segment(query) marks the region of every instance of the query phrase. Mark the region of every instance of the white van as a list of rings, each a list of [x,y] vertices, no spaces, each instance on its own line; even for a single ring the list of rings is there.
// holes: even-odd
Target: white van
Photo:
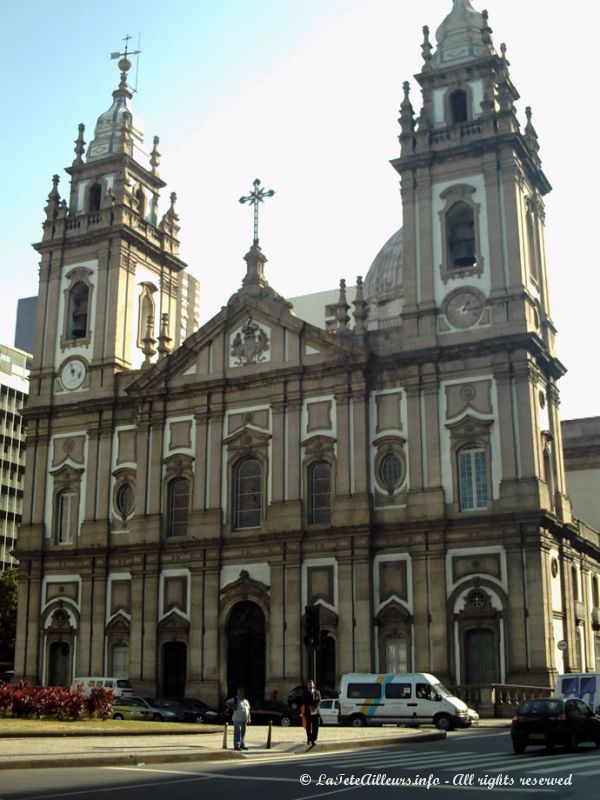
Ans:
[[[82,677],[75,677],[72,684],[71,689],[81,686],[85,695],[89,695],[94,688],[104,688],[113,692],[113,697],[129,696],[134,694],[134,690],[129,680],[115,677],[105,676],[84,676]]]
[[[569,674],[559,675],[557,683],[556,692],[557,696],[565,699],[572,698],[577,698],[583,700],[595,714],[600,714],[600,673],[567,673]]]
[[[340,723],[359,727],[366,725],[380,725],[388,723],[415,725],[433,723],[441,730],[450,730],[456,727],[467,727],[471,724],[466,704],[450,692],[433,675],[425,673],[383,674],[368,674],[350,673],[342,675],[339,694],[340,710]]]

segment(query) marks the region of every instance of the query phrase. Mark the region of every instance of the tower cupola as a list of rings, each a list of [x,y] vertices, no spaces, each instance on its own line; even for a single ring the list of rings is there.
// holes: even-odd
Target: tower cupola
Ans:
[[[143,132],[139,121],[133,116],[130,105],[133,94],[127,83],[127,76],[132,64],[126,53],[119,60],[118,65],[121,72],[119,86],[113,93],[113,102],[109,109],[99,116],[95,127],[94,134],[87,151],[87,163],[117,154],[126,154],[139,160],[139,155],[148,156],[143,149]]]
[[[436,36],[438,47],[432,58],[432,67],[438,67],[477,59],[490,52],[482,36],[482,30],[486,27],[482,13],[473,8],[470,0],[453,0],[453,8],[437,29]]]

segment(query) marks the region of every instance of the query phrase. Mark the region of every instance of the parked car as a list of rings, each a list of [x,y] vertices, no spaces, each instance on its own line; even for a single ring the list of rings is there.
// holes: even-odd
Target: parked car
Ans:
[[[14,677],[14,669],[9,669],[4,671],[1,678],[0,683],[10,683]]]
[[[218,724],[223,721],[223,716],[215,710],[210,708],[202,701],[189,698],[164,698],[154,701],[159,708],[165,708],[175,713],[179,721],[191,723],[209,723]]]
[[[560,745],[574,751],[580,742],[592,742],[600,749],[600,717],[594,714],[581,699],[540,698],[527,701],[520,706],[512,721],[511,734],[514,752],[520,754],[529,746],[544,745],[549,748]]]
[[[301,718],[299,710],[291,707],[280,701],[269,700],[255,701],[251,705],[251,718],[252,724],[267,724],[270,722],[285,727],[301,724]]]
[[[329,698],[327,699],[322,699],[319,707],[320,721],[321,725],[339,725],[340,702],[337,699]]]
[[[153,715],[146,703],[140,698],[132,696],[115,697],[112,704],[112,719],[119,720],[137,720],[152,721]]]
[[[471,726],[479,726],[480,716],[476,710],[469,707],[467,711]]]
[[[287,700],[288,705],[295,709],[300,707],[303,695],[306,690],[306,685],[300,685],[295,687],[289,692]],[[339,692],[330,687],[318,687],[322,698],[336,698],[339,696]]]
[[[173,722],[178,722],[177,713],[166,708],[162,708],[155,704],[157,701],[153,698],[144,698],[136,696],[138,700],[141,700],[151,714],[154,721]]]

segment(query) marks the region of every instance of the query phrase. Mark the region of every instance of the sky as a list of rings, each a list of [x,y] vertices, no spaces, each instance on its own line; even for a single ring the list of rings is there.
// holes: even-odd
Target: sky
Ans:
[[[109,53],[122,50],[126,34],[142,52],[129,82],[138,84],[132,111],[142,123],[148,151],[154,135],[160,136],[161,177],[168,183],[161,197],[160,214],[168,209],[170,191],[177,192],[182,257],[201,284],[201,323],[210,319],[239,287],[246,268],[242,258],[252,242],[252,211],[237,200],[250,191],[255,177],[276,194],[260,206],[260,244],[268,259],[266,277],[278,292],[288,297],[332,288],[366,274],[381,245],[402,225],[398,177],[388,162],[399,155],[397,120],[403,81],[410,80],[412,105],[420,110],[418,86],[412,75],[421,70],[422,25],[430,26],[431,36],[451,8],[451,0],[170,0],[106,0],[101,4],[50,4],[43,0],[0,0],[0,58],[3,104],[0,143],[2,235],[0,342],[13,344],[17,298],[37,294],[38,258],[30,244],[40,239],[46,201],[54,173],[61,175],[60,191],[68,198],[66,167],[72,163],[78,123],[85,122],[88,143],[98,116],[110,106],[120,73]],[[590,0],[572,5],[542,0],[472,0],[478,11],[487,6],[496,49],[505,41],[513,82],[521,96],[516,108],[523,126],[525,106],[531,105],[544,171],[554,189],[546,198],[547,245],[553,319],[556,325],[558,356],[569,372],[560,382],[562,419],[600,415],[596,349],[600,284],[595,209],[600,175],[597,145],[599,115],[595,34],[600,24],[600,5]]]

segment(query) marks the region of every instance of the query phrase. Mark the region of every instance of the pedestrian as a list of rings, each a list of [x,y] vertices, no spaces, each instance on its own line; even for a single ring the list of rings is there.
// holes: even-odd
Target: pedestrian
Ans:
[[[238,687],[237,691],[235,696],[226,701],[226,705],[232,712],[232,720],[234,728],[234,749],[237,751],[248,749],[245,743],[246,726],[250,721],[250,706],[249,702],[245,697],[244,687]]]
[[[320,692],[316,689],[315,684],[313,679],[308,679],[302,700],[302,714],[304,718],[304,726],[306,730],[307,740],[307,744],[311,747],[316,745],[318,735],[319,723],[319,707],[321,700]]]

